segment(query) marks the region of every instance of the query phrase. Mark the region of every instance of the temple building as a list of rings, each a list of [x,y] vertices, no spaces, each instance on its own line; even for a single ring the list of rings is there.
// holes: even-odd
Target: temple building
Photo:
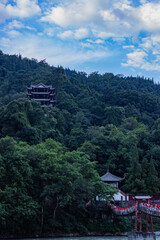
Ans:
[[[36,85],[31,85],[31,86],[27,88],[28,92],[28,94],[27,94],[30,100],[34,100],[39,102],[43,105],[54,106],[55,104],[55,88],[53,88],[50,84],[49,86],[42,84],[44,83],[40,83]]]
[[[118,183],[122,181],[123,180],[125,179],[123,178],[121,178],[116,176],[112,174],[108,171],[107,172],[107,173],[101,177],[101,179],[102,181],[107,183],[113,186],[118,189]]]
[[[107,172],[107,173],[101,177],[101,180],[106,183],[111,185],[117,189],[117,193],[116,194],[115,193],[113,197],[114,201],[118,202],[121,201],[129,201],[129,195],[120,190],[118,187],[119,182],[123,181],[126,178],[123,178],[116,176],[112,174],[108,171]],[[97,195],[96,200],[100,200],[98,196]],[[101,199],[102,202],[102,200],[104,201],[107,199]]]

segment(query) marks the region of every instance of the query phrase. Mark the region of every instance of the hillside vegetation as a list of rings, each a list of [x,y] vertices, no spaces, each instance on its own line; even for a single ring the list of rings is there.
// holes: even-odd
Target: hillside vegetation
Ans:
[[[67,69],[51,67],[43,60],[39,62],[35,59],[30,60],[16,55],[10,56],[0,52],[0,187],[0,217],[1,233],[20,234],[39,233],[56,231],[75,232],[85,232],[93,230],[89,220],[93,218],[94,206],[91,212],[85,207],[85,203],[101,193],[112,194],[116,191],[109,186],[102,183],[99,176],[105,174],[108,168],[114,174],[118,176],[125,176],[126,180],[122,184],[121,189],[130,193],[143,193],[159,195],[160,163],[160,85],[155,84],[152,80],[138,77],[126,77],[110,73],[100,74],[95,72],[88,75],[83,72],[78,72]],[[27,87],[41,82],[56,88],[56,108],[42,106],[36,102],[27,100]],[[102,227],[101,231],[108,231]]]

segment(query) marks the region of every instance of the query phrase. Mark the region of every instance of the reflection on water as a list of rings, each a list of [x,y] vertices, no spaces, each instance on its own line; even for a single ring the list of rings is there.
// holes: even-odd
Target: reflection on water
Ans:
[[[127,240],[127,237],[123,236],[101,236],[97,237],[96,235],[96,237],[92,236],[93,237],[65,237],[61,238],[63,237],[49,238],[35,238],[15,239],[13,240]]]
[[[62,237],[56,238],[31,238],[25,239],[27,238],[23,239],[13,239],[16,240],[127,240],[127,237],[123,236],[101,236],[97,237],[98,236],[94,237],[68,237],[60,238]],[[160,236],[156,236],[156,240],[160,240]]]

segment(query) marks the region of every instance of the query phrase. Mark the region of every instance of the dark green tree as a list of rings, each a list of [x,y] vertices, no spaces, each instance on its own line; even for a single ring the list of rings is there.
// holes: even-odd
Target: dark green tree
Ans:
[[[158,195],[159,194],[158,181],[158,176],[155,166],[154,161],[155,160],[151,159],[149,165],[148,171],[147,182],[146,180],[147,184],[147,188],[148,194],[154,195]]]

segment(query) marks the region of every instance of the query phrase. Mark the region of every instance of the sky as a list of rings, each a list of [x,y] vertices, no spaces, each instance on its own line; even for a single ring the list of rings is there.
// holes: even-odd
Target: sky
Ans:
[[[0,49],[7,54],[20,54],[24,57],[37,59],[39,61],[46,59],[47,63],[56,67],[59,66],[89,73],[96,72],[102,73],[111,72],[115,74],[122,74],[126,76],[143,76],[147,78],[153,78],[155,82],[160,82],[160,0],[0,0]]]

